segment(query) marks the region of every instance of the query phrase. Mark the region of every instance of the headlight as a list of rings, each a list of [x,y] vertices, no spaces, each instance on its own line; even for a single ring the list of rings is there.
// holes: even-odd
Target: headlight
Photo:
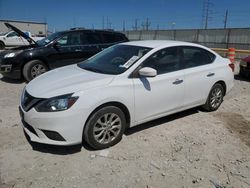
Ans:
[[[66,110],[70,108],[76,101],[79,98],[75,96],[73,98],[72,94],[68,94],[66,95],[59,96],[44,100],[38,103],[35,107],[35,109],[39,112],[53,112]]]
[[[11,58],[15,56],[16,55],[13,51],[12,53],[8,53],[4,55],[4,58]]]
[[[240,65],[244,67],[247,67],[247,62],[243,61],[240,61]]]

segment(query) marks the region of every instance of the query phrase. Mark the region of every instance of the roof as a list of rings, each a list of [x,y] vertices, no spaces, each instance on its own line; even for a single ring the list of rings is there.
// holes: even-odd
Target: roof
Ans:
[[[144,40],[140,41],[134,41],[123,43],[124,44],[138,46],[142,46],[152,48],[157,48],[173,46],[187,45],[190,46],[200,46],[200,47],[202,46],[194,43],[192,43],[179,41],[169,40]]]
[[[11,22],[24,23],[38,24],[44,24],[44,25],[48,23],[42,22],[29,21],[21,20],[14,20],[0,19],[0,22]]]

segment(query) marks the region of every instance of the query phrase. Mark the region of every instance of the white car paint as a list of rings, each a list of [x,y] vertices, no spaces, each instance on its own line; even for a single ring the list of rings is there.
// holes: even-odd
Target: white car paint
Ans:
[[[29,45],[29,42],[27,40],[20,36],[18,36],[16,32],[12,31],[10,31],[3,35],[0,35],[0,41],[2,41],[5,45],[5,46],[9,47],[10,46],[20,46]],[[23,32],[25,33],[35,41],[37,41],[42,39],[45,37],[32,37],[30,32]]]
[[[95,109],[103,104],[110,102],[118,102],[127,107],[130,115],[130,127],[161,117],[196,106],[205,104],[207,98],[210,90],[215,83],[219,81],[225,82],[226,86],[226,92],[229,92],[233,86],[233,73],[228,65],[229,61],[207,48],[197,44],[173,41],[137,41],[124,43],[121,45],[128,45],[149,47],[154,48],[146,54],[127,70],[123,73],[118,75],[112,75],[96,73],[84,70],[75,65],[71,65],[50,71],[32,80],[25,88],[28,93],[34,97],[39,98],[49,98],[70,93],[75,93],[72,95],[80,97],[73,106],[68,110],[56,112],[38,112],[33,108],[26,112],[21,108],[24,115],[24,120],[36,130],[37,136],[24,127],[25,132],[29,135],[32,141],[43,143],[59,145],[71,145],[81,143],[84,126],[89,116]],[[129,78],[132,72],[146,59],[158,50],[173,46],[195,46],[211,52],[216,56],[216,60],[211,64],[177,71],[146,78]],[[45,136],[41,129],[55,131],[64,137],[66,141],[55,141],[50,139]],[[175,85],[173,82],[183,79],[183,83]],[[206,76],[211,73],[215,74],[211,77]]]

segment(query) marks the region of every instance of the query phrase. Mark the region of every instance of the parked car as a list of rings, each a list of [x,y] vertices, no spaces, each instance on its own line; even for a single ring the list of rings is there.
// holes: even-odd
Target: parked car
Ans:
[[[171,41],[137,41],[118,44],[108,48],[82,63],[68,66],[50,71],[34,79],[24,88],[20,105],[20,112],[24,130],[29,136],[31,141],[57,145],[71,145],[80,143],[84,140],[95,149],[101,149],[112,146],[120,141],[125,129],[164,116],[197,106],[201,106],[208,111],[217,110],[221,104],[224,96],[232,89],[234,80],[232,68],[229,60],[224,58],[207,48],[197,44]]]
[[[12,31],[11,31],[4,33],[0,34],[0,49],[5,49],[5,47],[13,47],[20,46],[29,45],[29,42],[24,38],[17,33],[18,32]],[[32,36],[30,32],[26,31],[24,31],[24,33],[35,41],[37,41],[42,39],[45,37],[40,37]]]
[[[9,24],[5,24],[17,33],[28,41],[30,45],[3,51],[0,55],[0,72],[3,76],[16,79],[19,79],[23,77],[28,81],[29,81],[43,73],[49,70],[59,67],[80,62],[94,55],[104,49],[112,45],[116,44],[120,42],[128,41],[125,35],[121,33],[102,30],[96,30],[76,29],[65,31],[55,33],[39,41],[35,41],[15,27]]]
[[[246,57],[242,59],[241,58],[240,67],[240,75],[247,77],[249,77],[250,75],[250,56]]]

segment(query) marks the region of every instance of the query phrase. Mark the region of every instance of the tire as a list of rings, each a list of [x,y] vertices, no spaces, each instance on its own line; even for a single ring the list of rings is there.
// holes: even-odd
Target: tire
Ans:
[[[216,111],[220,106],[223,101],[224,93],[225,95],[225,90],[221,84],[218,83],[214,85],[210,91],[210,93],[209,94],[206,102],[205,105],[201,106],[204,107],[202,108],[209,112],[214,111]]]
[[[30,61],[24,65],[23,70],[23,75],[25,79],[25,80],[29,82],[30,81],[36,77],[48,71],[48,68],[42,61],[38,60],[34,60]]]
[[[122,139],[122,136],[125,130],[126,125],[126,121],[125,116],[123,112],[120,108],[113,106],[108,106],[100,109],[93,113],[90,117],[85,126],[84,132],[83,135],[83,140],[84,140],[94,149],[102,149],[107,148],[116,144]],[[112,124],[113,121],[113,126]]]
[[[5,45],[1,40],[0,42],[0,50],[1,50],[5,49]]]

